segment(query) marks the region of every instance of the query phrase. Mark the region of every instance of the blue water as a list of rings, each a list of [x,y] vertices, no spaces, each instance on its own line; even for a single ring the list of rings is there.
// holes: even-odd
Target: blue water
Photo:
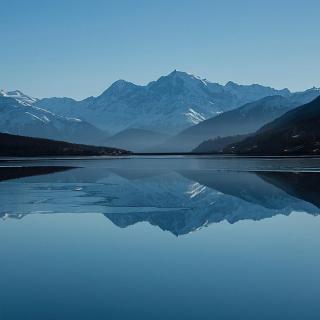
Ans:
[[[218,159],[202,158],[138,159],[74,161],[40,160],[0,163],[11,168],[0,168],[0,297],[0,320],[24,319],[228,319],[319,319],[320,311],[319,297],[320,293],[320,217],[320,161],[316,159]],[[20,166],[36,166],[34,171]],[[40,168],[49,167],[49,172],[43,172]]]

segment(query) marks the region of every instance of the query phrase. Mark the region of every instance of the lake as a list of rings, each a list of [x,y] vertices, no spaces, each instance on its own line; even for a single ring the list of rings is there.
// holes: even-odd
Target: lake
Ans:
[[[103,319],[305,319],[319,319],[320,315],[320,231],[320,159],[304,158],[218,158],[204,157],[145,157],[90,159],[40,159],[0,161],[0,320]]]

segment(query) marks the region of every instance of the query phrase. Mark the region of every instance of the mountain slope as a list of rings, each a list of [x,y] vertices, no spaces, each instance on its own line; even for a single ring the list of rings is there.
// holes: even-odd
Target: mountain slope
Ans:
[[[254,132],[262,126],[282,115],[286,112],[300,105],[302,100],[305,103],[310,101],[319,95],[319,91],[315,89],[300,93],[293,94],[288,97],[278,96],[272,96],[266,97],[254,102],[245,104],[239,108],[226,112],[202,122],[183,131],[177,135],[169,139],[162,145],[154,147],[152,151],[169,152],[174,151],[187,152],[195,148],[204,141],[218,137],[221,137],[248,134]]]
[[[226,148],[228,145],[233,144],[239,142],[249,136],[250,135],[236,135],[234,136],[218,137],[214,139],[210,139],[203,142],[198,146],[194,149],[191,151],[194,153],[209,153],[222,152],[224,148]]]
[[[222,112],[236,108],[244,104],[267,96],[276,95],[286,96],[290,95],[289,90],[276,90],[272,88],[256,85],[245,86],[229,83],[225,86],[202,79],[193,75],[175,70],[167,76],[161,77],[145,86],[139,86],[123,80],[116,81],[98,97],[91,97],[81,101],[77,101],[67,98],[51,98],[38,101],[36,105],[62,115],[70,117],[77,117],[85,120],[102,129],[106,129],[113,133],[119,132],[126,129],[133,128],[152,130],[169,134],[174,134],[188,127]]]
[[[309,103],[301,106],[293,110],[288,112],[282,116],[266,125],[256,132],[255,134],[240,142],[229,146],[223,151],[229,153],[256,155],[316,155],[320,154],[320,97],[319,97]]]
[[[98,147],[86,145],[74,144],[61,141],[56,141],[52,140],[35,138],[8,134],[4,133],[0,133],[0,156],[16,156],[20,157],[50,156],[84,156],[107,155],[115,155],[130,154],[126,151],[113,148],[103,147]]]
[[[157,144],[163,143],[168,137],[167,135],[149,130],[139,129],[133,128],[131,129],[127,129],[120,132],[104,140],[103,139],[103,144],[112,147],[117,147],[123,149],[130,150],[136,152],[143,152],[145,149]]]
[[[2,90],[0,97],[0,131],[8,133],[29,136],[69,141],[70,142],[78,142],[95,144],[100,139],[107,136],[107,133],[80,119],[63,117],[41,108],[35,106],[36,99],[31,98],[19,92],[19,94],[13,94],[13,92],[6,93]]]
[[[25,94],[18,90],[12,91],[10,91],[0,90],[0,96],[4,97],[8,97],[13,98],[21,103],[25,105],[30,105],[38,101],[38,99],[36,98],[31,97]]]

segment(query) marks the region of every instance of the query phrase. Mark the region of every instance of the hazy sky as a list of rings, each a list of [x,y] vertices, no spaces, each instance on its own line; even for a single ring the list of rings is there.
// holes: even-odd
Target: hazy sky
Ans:
[[[214,82],[224,83],[230,80],[241,83],[261,83],[279,88],[286,87],[297,90],[320,85],[320,1],[304,0],[227,1],[149,0],[116,1],[46,0],[0,0],[0,88],[9,89],[19,89],[36,97],[55,96],[68,96],[79,98],[99,94],[117,79],[124,79],[139,84],[144,84],[176,69],[193,73]]]

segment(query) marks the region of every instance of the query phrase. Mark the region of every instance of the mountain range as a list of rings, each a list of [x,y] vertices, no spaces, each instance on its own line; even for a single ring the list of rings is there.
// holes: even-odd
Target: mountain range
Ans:
[[[28,96],[18,91],[6,92],[2,90],[0,93],[0,132],[34,137],[38,137],[73,142],[95,144],[104,137],[107,137],[107,134],[93,125],[83,120],[77,118],[61,116],[42,108],[36,106],[37,99]]]
[[[230,111],[225,112],[186,129],[174,136],[169,138],[164,144],[155,147],[158,151],[169,152],[175,151],[184,152],[191,151],[204,141],[220,137],[244,135],[254,132],[267,123],[277,118],[290,110],[314,99],[320,94],[319,90],[315,88],[299,93],[295,93],[285,96],[278,95],[265,97],[259,100],[253,102],[247,103],[240,107]],[[214,149],[208,145],[208,150],[201,150],[209,152]]]
[[[201,147],[202,152],[210,152],[218,148],[223,149],[230,143],[238,142],[240,137],[253,133],[263,126],[291,110],[316,98],[320,93],[319,89],[315,88],[296,93],[285,89],[280,90],[256,84],[250,85],[240,85],[230,81],[225,86],[184,72],[175,70],[169,74],[144,86],[131,83],[124,80],[118,80],[97,97],[89,97],[80,101],[69,98],[47,98],[41,99],[33,98],[19,91],[0,91],[0,132],[66,141],[76,143],[116,147],[139,152],[190,152],[206,141]]]
[[[311,102],[294,109],[264,126],[254,134],[241,141],[226,147],[223,151],[229,153],[255,155],[291,155],[320,154],[320,132],[319,128],[320,124],[320,96]]]
[[[76,101],[69,98],[52,98],[39,100],[36,105],[58,114],[70,117],[76,117],[86,120],[101,129],[106,130],[114,134],[126,129],[136,128],[159,131],[168,134],[174,134],[190,126],[220,113],[239,107],[243,104],[257,100],[266,96],[277,95],[287,96],[291,93],[288,89],[280,90],[258,85],[240,85],[230,82],[224,86],[195,76],[187,73],[176,70],[169,74],[149,83],[145,87],[122,80],[116,81],[98,97],[90,97],[81,101]]]

